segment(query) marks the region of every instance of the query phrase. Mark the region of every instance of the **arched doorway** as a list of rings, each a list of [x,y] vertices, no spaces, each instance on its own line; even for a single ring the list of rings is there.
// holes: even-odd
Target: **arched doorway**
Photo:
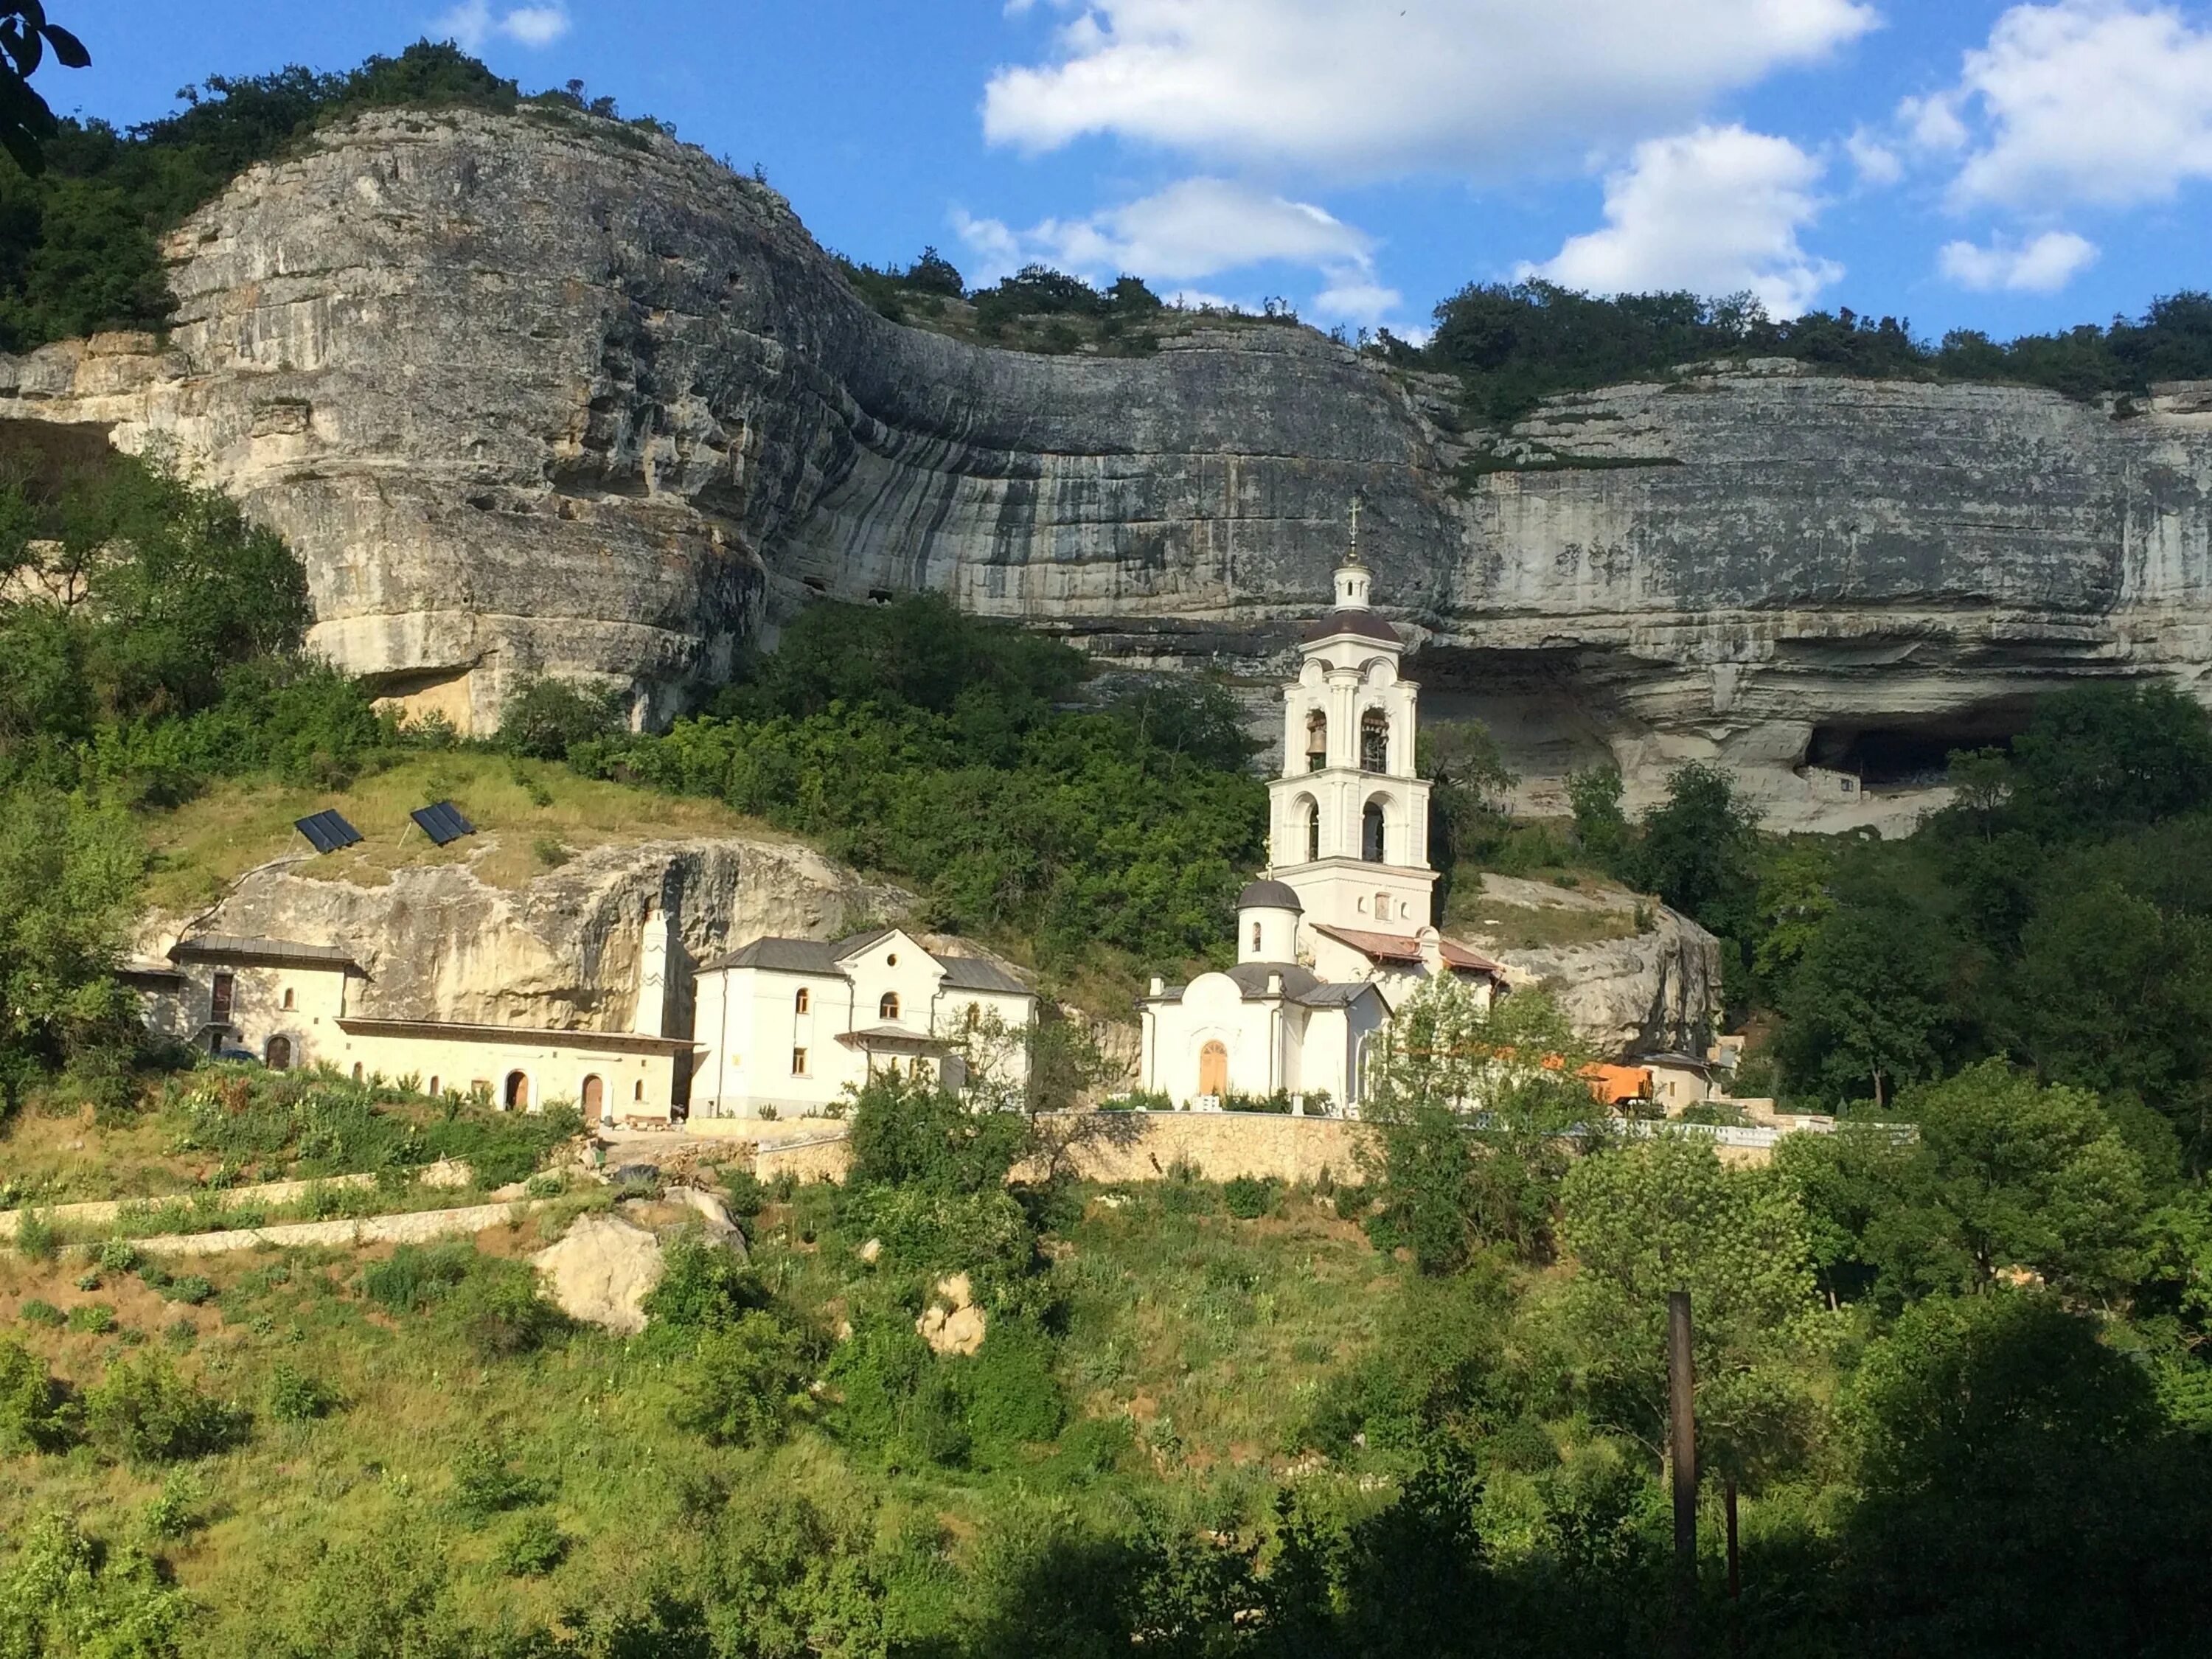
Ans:
[[[502,1097],[504,1106],[508,1109],[527,1109],[531,1103],[530,1083],[526,1073],[517,1070],[509,1073],[505,1079]]]
[[[1199,1065],[1199,1094],[1221,1097],[1228,1091],[1228,1054],[1224,1044],[1218,1039],[1206,1042],[1200,1049]]]
[[[293,1051],[290,1038],[279,1035],[270,1037],[265,1048],[265,1063],[269,1069],[276,1071],[289,1071],[293,1062]]]
[[[1371,801],[1365,807],[1363,817],[1362,858],[1367,861],[1379,863],[1385,862],[1385,813],[1380,801]]]
[[[580,1093],[581,1113],[586,1127],[596,1125],[600,1121],[603,1109],[604,1086],[602,1079],[598,1074],[590,1074],[584,1079]]]

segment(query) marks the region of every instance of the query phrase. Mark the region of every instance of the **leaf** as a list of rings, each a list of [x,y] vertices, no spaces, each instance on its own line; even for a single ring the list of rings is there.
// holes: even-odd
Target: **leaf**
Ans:
[[[76,35],[58,25],[46,24],[41,32],[51,45],[57,58],[64,66],[72,69],[89,68],[92,60],[88,51]]]

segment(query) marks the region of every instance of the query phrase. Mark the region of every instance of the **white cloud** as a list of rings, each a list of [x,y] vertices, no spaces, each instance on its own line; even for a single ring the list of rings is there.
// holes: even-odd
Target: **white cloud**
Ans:
[[[1325,283],[1312,307],[1326,317],[1372,323],[1399,302],[1400,295],[1375,280],[1372,238],[1316,206],[1230,180],[1206,176],[1180,181],[1153,194],[1077,219],[1048,219],[1025,229],[1013,229],[1000,221],[956,215],[955,225],[988,280],[1036,261],[1104,282],[1126,270],[1157,283],[1177,284],[1268,261],[1280,261],[1318,270]]]
[[[2212,19],[2195,26],[2178,6],[2130,0],[2056,0],[2055,3],[2016,5],[1999,17],[1984,45],[1967,53],[1956,87],[1901,107],[1899,117],[1923,148],[1962,155],[1948,195],[1956,209],[1990,206],[2041,212],[2074,205],[2121,207],[2169,198],[2185,182],[2212,177]]]
[[[1606,179],[1604,228],[1571,238],[1553,259],[1522,270],[1575,289],[1608,293],[1682,289],[1715,295],[1749,290],[1777,317],[1794,316],[1809,307],[1820,291],[1843,276],[1841,265],[1809,254],[1797,240],[1823,205],[1815,192],[1825,164],[1787,140],[1732,126],[1706,128],[1637,145],[1626,167]]]
[[[2045,293],[2058,291],[2099,256],[2096,245],[2073,233],[2051,231],[2018,246],[2000,239],[1985,246],[1961,240],[1947,244],[1939,252],[1939,267],[1944,276],[1962,287],[1977,291],[2004,290]]]
[[[1054,62],[1000,70],[985,93],[984,128],[991,141],[1050,150],[1087,134],[1109,134],[1185,150],[1214,165],[1310,168],[1343,178],[1437,169],[1468,176],[1505,176],[1546,161],[1578,161],[1594,148],[1634,139],[1695,118],[1716,94],[1755,83],[1782,67],[1814,62],[1876,26],[1876,10],[1864,0],[1411,0],[1401,6],[1366,0],[1057,0],[1075,15],[1059,30]]]
[[[542,48],[554,43],[567,34],[572,23],[564,3],[518,5],[495,14],[489,0],[465,0],[430,26],[432,33],[451,39],[467,51],[478,52],[495,39],[504,38],[527,47]]]
[[[1877,190],[1898,183],[1905,174],[1904,161],[1893,146],[1862,127],[1855,131],[1845,142],[1845,149],[1851,161],[1862,186]]]

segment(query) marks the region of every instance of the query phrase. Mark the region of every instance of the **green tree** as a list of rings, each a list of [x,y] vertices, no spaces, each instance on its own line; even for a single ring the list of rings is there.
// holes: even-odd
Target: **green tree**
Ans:
[[[1762,861],[1758,882],[1756,945],[1752,966],[1759,977],[1771,982],[1785,980],[1819,936],[1821,923],[1837,909],[1837,901],[1828,889],[1834,860],[1828,848],[1806,838],[1795,838],[1768,854]]]
[[[1631,862],[1634,882],[1729,941],[1746,941],[1756,937],[1753,918],[1758,886],[1758,813],[1737,797],[1728,773],[1718,766],[1689,762],[1669,774],[1666,800],[1644,813]]]
[[[1381,1204],[1371,1226],[1379,1242],[1408,1246],[1424,1273],[1455,1272],[1485,1242],[1510,1245],[1526,1255],[1540,1258],[1550,1248],[1552,1198],[1569,1157],[1564,1138],[1597,1110],[1578,1073],[1589,1053],[1551,998],[1538,991],[1492,998],[1452,976],[1426,981],[1401,1008],[1373,1051],[1361,1106],[1362,1119],[1380,1127]]]
[[[27,0],[23,3],[0,8],[0,145],[24,172],[35,173],[45,169],[45,143],[57,134],[58,125],[44,97],[30,86],[29,78],[40,69],[49,49],[60,64],[75,70],[90,66],[90,53],[71,32],[48,21],[40,0]]]
[[[1738,1477],[1755,1477],[1793,1468],[1816,1425],[1810,1370],[1801,1362],[1814,1347],[1814,1279],[1809,1223],[1792,1185],[1765,1170],[1726,1170],[1710,1140],[1664,1132],[1583,1158],[1566,1176],[1560,1191],[1560,1238],[1577,1266],[1569,1304],[1589,1361],[1587,1388],[1608,1419],[1656,1448],[1664,1435],[1667,1382],[1665,1363],[1668,1292],[1686,1289],[1692,1296],[1700,1435]]]
[[[1623,782],[1618,767],[1608,764],[1571,772],[1566,781],[1577,842],[1588,857],[1606,870],[1618,873],[1624,868],[1629,846],[1629,827],[1621,803]]]
[[[1864,1249],[1893,1291],[1905,1296],[1986,1288],[2006,1272],[2029,1272],[2069,1295],[2100,1300],[2117,1297],[2141,1276],[2149,1206],[2142,1161],[2092,1095],[2067,1086],[2044,1086],[2001,1060],[1990,1060],[1900,1097],[1900,1114],[1918,1125],[1918,1149],[1905,1168],[1899,1198],[1868,1219]]]
[[[11,1659],[178,1659],[184,1654],[194,1606],[137,1548],[105,1547],[66,1517],[50,1514],[23,1528],[13,1558],[0,1565],[0,1652]]]
[[[625,726],[623,695],[617,690],[554,678],[536,678],[527,681],[506,705],[498,734],[498,746],[510,753],[544,760],[565,760],[572,749],[618,734]]]
[[[1024,1117],[1014,1112],[973,1109],[959,1097],[925,1080],[893,1071],[876,1074],[857,1092],[848,1109],[851,1156],[848,1181],[857,1185],[913,1186],[963,1194],[998,1191],[1026,1146],[1029,1126]]]
[[[1775,1049],[1791,1091],[1838,1107],[1870,1096],[1876,1112],[1884,1110],[1900,1086],[1935,1074],[1943,1051],[1950,988],[1938,944],[1909,904],[1856,906],[1832,913],[1814,927],[1780,1001],[1787,1021]]]

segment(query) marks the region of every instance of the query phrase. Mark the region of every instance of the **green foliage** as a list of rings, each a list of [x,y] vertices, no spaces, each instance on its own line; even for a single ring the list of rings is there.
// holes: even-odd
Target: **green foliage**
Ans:
[[[682,1382],[675,1417],[679,1425],[717,1445],[764,1448],[780,1443],[792,1424],[811,1413],[811,1401],[805,1389],[812,1375],[806,1345],[801,1335],[770,1312],[752,1309],[703,1330]]]
[[[1781,1003],[1788,1021],[1777,1053],[1797,1091],[1832,1107],[1866,1098],[1881,1112],[1901,1087],[1936,1074],[1943,1052],[1949,982],[1922,920],[1905,904],[1834,909],[1812,927]]]
[[[703,1332],[733,1325],[749,1312],[764,1310],[767,1297],[752,1269],[731,1251],[693,1239],[679,1238],[665,1248],[662,1277],[646,1297],[642,1309],[650,1321],[688,1332]]]
[[[541,678],[530,679],[506,706],[497,739],[500,747],[513,754],[544,760],[564,759],[572,748],[620,733],[626,723],[623,694],[611,688],[596,688],[573,682]]]
[[[131,997],[112,975],[127,929],[136,915],[146,857],[136,833],[119,812],[69,798],[18,789],[0,793],[0,1116],[40,1068],[119,1039],[134,1009]]]
[[[1237,1176],[1224,1183],[1223,1192],[1224,1206],[1231,1216],[1244,1219],[1255,1219],[1268,1214],[1276,1208],[1279,1194],[1279,1183],[1273,1179]]]
[[[1440,870],[1450,871],[1463,859],[1481,860],[1504,833],[1510,793],[1519,780],[1506,764],[1489,727],[1478,721],[1428,721],[1419,732],[1419,770],[1431,781],[1431,807],[1432,860]]]
[[[13,1659],[181,1659],[194,1608],[186,1595],[166,1581],[149,1558],[133,1549],[105,1547],[64,1516],[46,1515],[23,1531],[12,1556],[0,1562],[0,1652]]]
[[[1666,799],[1641,816],[1639,836],[1626,858],[1632,884],[1651,892],[1721,937],[1724,942],[1724,969],[1739,977],[1752,955],[1748,946],[1756,938],[1759,849],[1757,810],[1737,797],[1729,774],[1717,766],[1689,762],[1669,774]]]
[[[466,1279],[479,1260],[472,1244],[455,1241],[428,1245],[401,1244],[387,1260],[372,1264],[362,1273],[363,1291],[371,1300],[395,1316],[422,1313],[440,1302]]]
[[[2189,291],[2154,300],[2142,318],[1997,343],[1976,332],[1955,331],[1934,348],[1914,337],[1906,320],[1815,311],[1777,322],[1747,294],[1709,300],[1685,292],[1594,296],[1532,279],[1514,284],[1473,284],[1437,305],[1432,337],[1418,353],[1386,339],[1384,356],[1458,374],[1467,387],[1467,404],[1478,418],[1501,422],[1516,418],[1549,394],[1633,380],[1673,379],[1682,364],[1717,358],[1787,357],[1837,374],[1874,377],[2010,381],[2047,386],[2081,398],[2105,391],[2146,392],[2155,380],[2212,374],[2212,296]]]
[[[520,1516],[501,1541],[494,1559],[500,1571],[510,1577],[541,1577],[553,1571],[567,1556],[571,1540],[563,1534],[551,1516],[540,1510]]]
[[[1590,1096],[1577,1073],[1588,1053],[1552,999],[1538,991],[1490,1000],[1452,978],[1425,981],[1398,1011],[1370,1066],[1362,1118],[1382,1127],[1380,1206],[1366,1224],[1379,1246],[1407,1248],[1424,1273],[1455,1272],[1483,1243],[1503,1243],[1538,1260],[1549,1251],[1553,1197],[1567,1161],[1566,1134],[1591,1115]]]
[[[210,1396],[178,1375],[167,1356],[150,1349],[134,1358],[126,1356],[111,1363],[99,1382],[86,1391],[83,1401],[86,1435],[94,1446],[118,1460],[138,1465],[195,1459],[224,1451],[245,1441],[249,1425],[247,1413]]]
[[[1621,803],[1623,781],[1617,767],[1608,764],[1571,772],[1566,781],[1572,812],[1576,840],[1585,854],[1602,868],[1617,873],[1623,869],[1629,845],[1628,824]]]
[[[16,1253],[27,1261],[51,1261],[58,1256],[59,1247],[58,1232],[42,1211],[27,1207],[20,1213],[13,1242]]]
[[[105,1334],[114,1330],[118,1322],[114,1309],[100,1304],[81,1304],[68,1311],[65,1328],[76,1334]]]
[[[873,1076],[856,1095],[848,1110],[851,1155],[848,1179],[854,1183],[918,1187],[963,1194],[998,1191],[1026,1146],[1030,1126],[1016,1113],[974,1109],[961,1098],[925,1081],[893,1072]]]
[[[44,1363],[12,1339],[0,1338],[0,1455],[64,1450],[74,1437],[74,1423],[66,1391],[47,1371]]]
[[[967,1424],[978,1460],[987,1462],[1009,1456],[1023,1444],[1051,1442],[1060,1432],[1067,1415],[1066,1402],[1054,1375],[1057,1346],[1049,1334],[1030,1320],[1003,1318],[992,1322],[981,1350],[970,1358],[947,1362],[964,1401]]]
[[[515,1471],[507,1448],[495,1441],[479,1437],[465,1443],[456,1453],[451,1464],[452,1480],[447,1502],[449,1508],[465,1521],[479,1525],[499,1514],[540,1503],[548,1496],[540,1484]]]
[[[59,1329],[65,1322],[66,1316],[52,1304],[40,1297],[27,1298],[21,1307],[18,1314],[25,1323]]]
[[[1242,744],[1218,689],[1169,694],[1146,689],[1093,708],[1069,708],[1088,666],[1066,646],[964,615],[933,594],[879,606],[812,605],[707,717],[679,721],[663,737],[635,734],[576,744],[568,758],[584,772],[709,796],[822,842],[834,855],[922,883],[930,921],[969,933],[1010,927],[1031,932],[1048,962],[1073,963],[1109,950],[1166,961],[1222,949],[1239,875],[1263,856],[1265,789],[1255,777],[1218,764]]]
[[[287,1361],[281,1361],[272,1367],[264,1389],[264,1407],[271,1421],[287,1424],[304,1423],[325,1417],[341,1402],[336,1391],[324,1382],[304,1372]]]

